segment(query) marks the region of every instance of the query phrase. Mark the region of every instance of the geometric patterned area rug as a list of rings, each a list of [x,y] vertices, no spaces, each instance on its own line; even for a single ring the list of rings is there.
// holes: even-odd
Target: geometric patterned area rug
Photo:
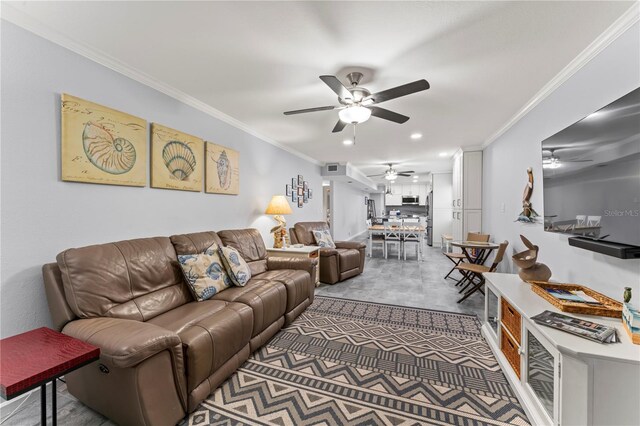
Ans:
[[[529,425],[527,417],[480,332],[480,324],[476,316],[316,296],[314,303],[290,325],[283,329],[258,351],[189,416],[189,425],[458,425]]]

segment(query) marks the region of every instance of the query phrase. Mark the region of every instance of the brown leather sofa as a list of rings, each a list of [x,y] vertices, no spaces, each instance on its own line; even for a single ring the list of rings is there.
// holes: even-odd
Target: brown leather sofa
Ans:
[[[335,241],[336,248],[322,248],[319,250],[320,254],[320,281],[324,283],[334,284],[360,274],[364,271],[366,244],[361,242],[339,241]],[[321,230],[330,230],[326,222],[298,222],[290,230],[290,237],[292,244],[317,245],[312,231]]]
[[[268,258],[264,242],[256,229],[199,233],[130,240],[66,250],[57,256],[57,263],[43,265],[45,288],[54,326],[64,333],[101,347],[100,360],[65,376],[69,392],[90,407],[122,425],[164,425],[177,423],[187,412],[191,412],[255,351],[285,325],[294,320],[313,300],[316,259]],[[176,255],[202,252],[214,242],[236,248],[251,267],[252,278],[245,287],[231,287],[202,302],[195,302],[185,284]]]

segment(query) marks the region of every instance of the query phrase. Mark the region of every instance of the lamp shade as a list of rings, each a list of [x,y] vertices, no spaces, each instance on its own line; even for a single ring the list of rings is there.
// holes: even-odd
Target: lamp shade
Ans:
[[[341,121],[348,123],[361,123],[367,121],[370,117],[372,113],[370,109],[357,105],[355,106],[350,106],[344,109],[340,110],[338,114]]]
[[[280,215],[291,214],[292,210],[290,206],[286,197],[281,195],[276,195],[272,197],[272,198],[267,208],[266,209],[265,214],[276,215]]]

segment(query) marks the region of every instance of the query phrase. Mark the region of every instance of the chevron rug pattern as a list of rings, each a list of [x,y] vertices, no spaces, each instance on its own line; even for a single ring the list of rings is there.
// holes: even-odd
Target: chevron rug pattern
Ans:
[[[316,297],[314,303],[297,319],[251,356],[247,362],[190,415],[188,425],[412,425],[529,425],[527,417],[480,332],[480,324],[475,316],[323,297]]]

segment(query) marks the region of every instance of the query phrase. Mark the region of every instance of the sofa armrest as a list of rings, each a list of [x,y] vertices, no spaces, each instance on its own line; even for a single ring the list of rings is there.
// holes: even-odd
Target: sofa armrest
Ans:
[[[335,242],[336,248],[345,249],[358,249],[356,250],[365,249],[366,247],[366,243],[362,242],[350,241],[337,241]]]
[[[327,247],[322,247],[324,248],[320,248],[319,253],[320,256],[323,257],[327,257],[337,255],[338,253],[336,249]]]
[[[100,317],[101,318],[80,319],[69,322],[62,331],[66,334],[99,347],[101,351],[101,357],[107,359],[116,367],[127,368],[136,365],[146,359],[164,350],[181,344],[181,340],[177,334],[155,325],[134,320]]]
[[[315,277],[318,260],[314,258],[291,258],[271,257],[267,257],[267,269],[270,270],[286,269],[297,270],[304,270],[308,272],[312,278]]]

